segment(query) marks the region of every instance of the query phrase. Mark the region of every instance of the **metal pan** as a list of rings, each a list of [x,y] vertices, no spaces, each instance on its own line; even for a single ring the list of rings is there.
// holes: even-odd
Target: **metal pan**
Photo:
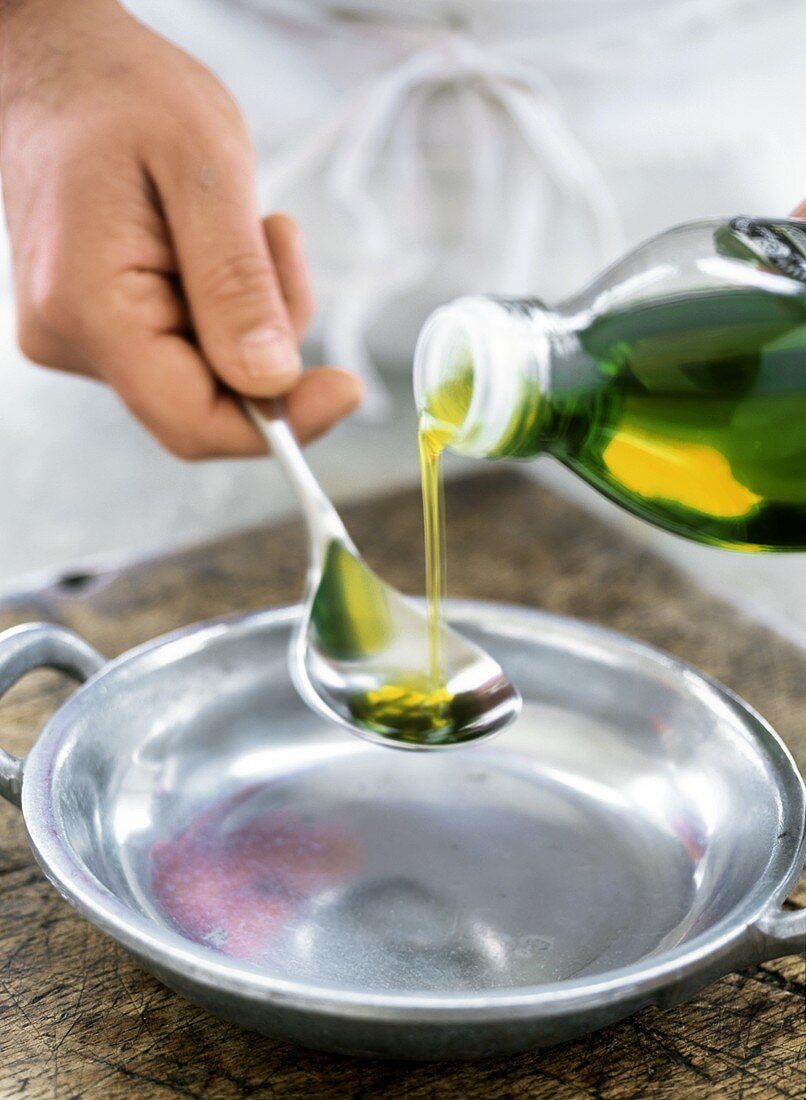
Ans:
[[[401,753],[361,741],[315,717],[299,700],[288,680],[285,649],[297,609],[276,610],[200,625],[149,643],[108,664],[77,637],[58,627],[34,624],[9,631],[0,640],[0,692],[36,666],[57,667],[88,682],[50,719],[24,763],[0,752],[0,794],[21,804],[33,851],[51,882],[85,917],[128,949],[146,969],[189,999],[243,1026],[313,1046],[354,1054],[427,1059],[472,1058],[552,1044],[611,1023],[647,1004],[676,1005],[725,972],[803,949],[806,913],[779,910],[804,863],[804,786],[784,745],[762,719],[729,691],[669,656],[617,634],[571,620],[507,606],[453,603],[452,621],[493,653],[524,694],[524,711],[517,723],[493,741],[445,754]]]

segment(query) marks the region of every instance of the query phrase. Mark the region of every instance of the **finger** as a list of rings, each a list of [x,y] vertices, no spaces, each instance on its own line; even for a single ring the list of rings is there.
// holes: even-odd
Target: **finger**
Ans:
[[[806,198],[802,202],[801,201],[792,212],[791,216],[796,217],[806,217]]]
[[[286,414],[297,439],[303,445],[311,442],[325,433],[339,421],[350,414],[360,405],[364,390],[362,381],[350,372],[331,367],[322,366],[306,370],[295,387],[284,399]]]
[[[265,445],[260,435],[244,414],[238,399],[223,387],[196,347],[180,335],[168,333],[155,336],[145,336],[127,342],[125,349],[108,350],[103,373],[133,414],[167,450],[178,457],[190,460],[205,458],[260,455],[265,452]]]
[[[172,161],[172,167],[155,176],[175,245],[183,285],[201,348],[216,374],[231,388],[247,396],[276,396],[289,390],[299,375],[301,364],[296,339],[258,214],[253,184],[254,172],[251,154],[238,143],[229,142],[221,158],[197,156],[189,171]]]
[[[36,365],[66,373],[93,378],[98,377],[98,373],[93,363],[87,356],[84,350],[59,337],[38,322],[24,320],[20,314],[17,330],[17,343],[24,357]]]
[[[100,334],[102,339],[111,324],[119,331],[132,331],[155,335],[166,333],[179,333],[187,336],[193,332],[192,320],[177,277],[151,268],[128,268],[110,280],[105,299],[105,309],[97,311],[94,323],[90,325],[90,338]]]
[[[248,457],[266,453],[264,438],[243,411],[239,398],[223,388],[197,349],[180,335],[166,334],[129,343],[124,355],[108,366],[106,376],[130,410],[167,450],[181,458],[192,460],[207,458]],[[306,373],[286,400],[289,419],[298,438],[304,443],[321,434],[356,407],[361,398],[361,384],[353,375],[330,368],[316,368]]]
[[[291,322],[294,328],[298,341],[302,339],[314,312],[314,297],[303,247],[302,234],[296,222],[285,214],[273,214],[263,220],[263,228]]]

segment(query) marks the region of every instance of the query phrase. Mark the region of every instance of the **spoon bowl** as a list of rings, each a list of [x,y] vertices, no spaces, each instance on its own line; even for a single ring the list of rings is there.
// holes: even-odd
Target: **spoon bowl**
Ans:
[[[362,737],[396,747],[421,750],[452,747],[493,735],[512,721],[520,711],[521,696],[492,657],[443,622],[439,631],[443,673],[438,684],[428,675],[428,621],[425,607],[388,586],[362,559],[336,511],[314,477],[282,413],[282,406],[275,400],[267,413],[250,404],[247,408],[298,495],[308,530],[310,554],[305,610],[291,640],[290,669],[297,690],[311,708]]]

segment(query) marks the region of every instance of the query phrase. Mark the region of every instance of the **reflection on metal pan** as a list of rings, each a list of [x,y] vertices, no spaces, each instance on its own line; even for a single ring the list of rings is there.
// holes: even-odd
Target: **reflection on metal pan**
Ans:
[[[298,610],[273,610],[202,625],[162,638],[107,663],[69,631],[42,623],[13,629],[0,638],[0,692],[36,666],[58,667],[87,682],[52,716],[25,762],[0,753],[0,793],[21,805],[34,852],[50,880],[83,915],[126,947],[150,972],[191,1000],[245,1027],[326,1049],[385,1057],[472,1058],[555,1043],[617,1020],[646,1004],[677,1004],[723,973],[803,949],[806,915],[779,909],[804,864],[804,786],[784,746],[761,718],[729,692],[672,657],[615,633],[563,618],[501,605],[456,602],[449,607],[452,621],[493,655],[524,694],[523,714],[499,738],[447,754],[402,754],[359,740],[307,710],[289,682],[285,650]]]

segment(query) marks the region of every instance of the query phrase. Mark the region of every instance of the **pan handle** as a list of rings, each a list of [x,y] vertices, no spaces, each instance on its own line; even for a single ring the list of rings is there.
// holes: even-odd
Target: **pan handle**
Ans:
[[[803,954],[806,950],[806,909],[784,911],[775,903],[753,925],[754,931],[760,934],[764,959],[771,959],[793,954]]]
[[[7,630],[0,635],[0,697],[30,671],[40,668],[50,668],[62,671],[81,683],[105,665],[107,661],[76,634],[63,627],[45,623],[30,623]],[[0,748],[0,795],[16,805],[20,806],[24,760],[11,755]]]

